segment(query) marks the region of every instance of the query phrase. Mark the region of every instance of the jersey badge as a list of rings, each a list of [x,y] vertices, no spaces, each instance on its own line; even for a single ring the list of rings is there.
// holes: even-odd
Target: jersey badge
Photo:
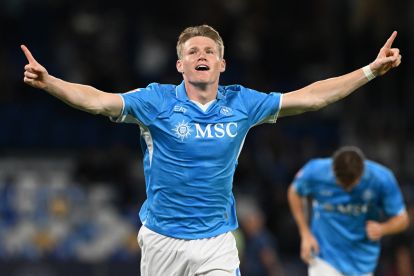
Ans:
[[[220,112],[221,114],[225,116],[231,116],[233,113],[232,109],[230,107],[222,106],[221,105]]]

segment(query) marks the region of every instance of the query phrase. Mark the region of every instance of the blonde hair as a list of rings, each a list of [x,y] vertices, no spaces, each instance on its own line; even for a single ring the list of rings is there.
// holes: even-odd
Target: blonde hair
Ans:
[[[207,37],[211,39],[215,42],[218,47],[219,53],[220,58],[223,58],[224,54],[224,44],[222,39],[218,32],[215,29],[208,25],[204,24],[204,25],[195,26],[191,27],[187,27],[180,35],[178,39],[176,47],[177,53],[178,58],[181,59],[182,55],[182,51],[183,45],[186,41],[194,37],[199,36]]]

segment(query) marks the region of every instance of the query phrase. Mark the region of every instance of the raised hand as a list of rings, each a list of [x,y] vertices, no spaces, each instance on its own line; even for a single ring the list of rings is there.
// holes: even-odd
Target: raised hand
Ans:
[[[45,89],[47,85],[46,81],[49,76],[49,75],[46,69],[36,61],[29,50],[25,45],[21,45],[21,48],[27,59],[29,63],[23,68],[25,69],[24,76],[24,82],[29,85],[33,87],[41,89]]]
[[[399,48],[392,48],[392,45],[397,35],[395,30],[380,50],[378,55],[374,62],[370,64],[371,69],[375,76],[379,76],[383,75],[387,72],[392,68],[399,66],[401,62],[401,57]]]

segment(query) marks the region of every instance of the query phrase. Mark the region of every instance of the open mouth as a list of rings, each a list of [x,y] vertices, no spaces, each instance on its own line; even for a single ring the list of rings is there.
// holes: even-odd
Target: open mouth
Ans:
[[[194,68],[198,71],[208,71],[210,68],[206,65],[199,65]]]

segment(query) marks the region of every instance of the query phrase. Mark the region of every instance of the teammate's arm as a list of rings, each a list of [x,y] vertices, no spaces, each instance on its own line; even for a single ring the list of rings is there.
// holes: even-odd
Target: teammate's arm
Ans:
[[[324,80],[313,83],[301,89],[287,93],[283,95],[281,109],[278,117],[300,114],[309,111],[317,110],[341,99],[347,96],[357,89],[365,84],[369,81],[362,68],[344,75]],[[383,75],[391,69],[400,65],[401,61],[401,56],[398,48],[391,48],[397,33],[395,30],[381,49],[377,57],[369,66],[373,76],[379,76]]]
[[[313,258],[313,254],[319,254],[319,246],[308,225],[308,222],[305,213],[304,199],[296,192],[294,186],[290,185],[288,192],[288,199],[290,208],[293,216],[298,227],[301,238],[301,258],[304,262],[309,264]]]
[[[50,75],[44,67],[36,61],[26,46],[22,45],[21,47],[29,63],[25,66],[24,79],[25,83],[33,87],[44,90],[71,106],[78,109],[94,114],[116,117],[120,115],[123,105],[122,100],[118,95],[101,91],[95,88],[90,86],[67,82]]]
[[[381,223],[382,222],[373,221],[371,220],[366,222],[366,229],[367,235],[369,239],[374,241],[379,240],[384,236],[398,233],[403,231],[408,228],[409,222],[408,213],[405,211],[398,215],[392,217],[386,221]]]

